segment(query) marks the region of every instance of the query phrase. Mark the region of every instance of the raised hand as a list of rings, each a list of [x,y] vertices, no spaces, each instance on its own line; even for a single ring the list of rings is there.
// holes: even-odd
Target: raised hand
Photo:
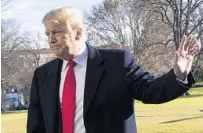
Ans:
[[[176,51],[176,55],[174,60],[173,65],[174,72],[177,77],[178,78],[184,80],[187,75],[191,70],[194,57],[200,50],[200,46],[197,45],[197,40],[193,38],[192,38],[191,34],[189,37],[187,37],[184,35],[179,46],[178,51]]]

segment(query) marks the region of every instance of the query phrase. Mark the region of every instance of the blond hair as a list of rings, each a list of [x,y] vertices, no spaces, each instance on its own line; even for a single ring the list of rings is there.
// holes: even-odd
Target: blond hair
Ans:
[[[65,23],[69,25],[70,25],[73,30],[76,30],[80,28],[82,29],[82,35],[83,39],[85,39],[84,41],[86,41],[86,35],[85,34],[86,32],[83,21],[83,14],[79,9],[68,6],[64,6],[66,7],[57,8],[50,11],[43,17],[42,21],[44,24],[49,21],[54,21],[58,23],[64,24]]]

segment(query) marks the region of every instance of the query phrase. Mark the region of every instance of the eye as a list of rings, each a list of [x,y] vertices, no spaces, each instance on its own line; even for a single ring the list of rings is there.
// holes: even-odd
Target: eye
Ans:
[[[47,32],[45,32],[46,36],[49,36],[49,33]]]
[[[64,31],[60,30],[57,30],[53,31],[53,34],[62,33]]]

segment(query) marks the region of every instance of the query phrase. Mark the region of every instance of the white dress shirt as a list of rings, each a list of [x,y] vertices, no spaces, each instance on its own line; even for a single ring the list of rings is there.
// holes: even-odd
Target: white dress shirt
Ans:
[[[80,51],[79,55],[74,58],[73,60],[76,64],[74,68],[74,70],[76,81],[76,100],[74,124],[74,133],[86,133],[84,124],[83,115],[83,108],[84,90],[85,84],[86,70],[88,54],[88,52],[86,44],[82,44],[80,45],[84,45],[80,50]],[[61,105],[62,103],[62,95],[64,84],[65,79],[68,68],[66,59],[65,61],[64,59],[63,62],[61,74],[60,88],[59,95]]]

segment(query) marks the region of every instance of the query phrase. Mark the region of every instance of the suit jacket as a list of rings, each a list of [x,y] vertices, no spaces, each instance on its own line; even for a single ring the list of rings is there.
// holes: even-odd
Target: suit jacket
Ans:
[[[155,78],[153,75],[145,71],[134,62],[134,57],[129,52],[122,50],[112,50],[96,49],[89,45],[88,46],[88,55],[86,75],[85,85],[83,115],[85,127],[87,133],[136,133],[136,126],[134,118],[134,108],[133,104],[135,99],[142,101],[143,103],[154,104],[158,104],[170,101],[180,96],[190,88],[195,81],[191,73],[187,76],[188,81],[188,85],[183,85],[177,81],[175,76],[172,70],[160,77]],[[58,58],[45,64],[36,69],[34,73],[31,89],[30,103],[28,112],[27,129],[27,133],[61,133],[62,126],[61,121],[61,112],[59,98],[59,92],[60,76],[62,65],[62,60]]]

